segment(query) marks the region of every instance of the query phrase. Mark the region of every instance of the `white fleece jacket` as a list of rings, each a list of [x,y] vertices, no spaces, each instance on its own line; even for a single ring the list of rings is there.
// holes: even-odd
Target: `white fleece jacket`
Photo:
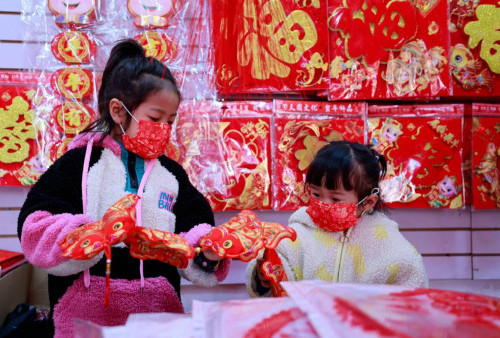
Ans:
[[[320,280],[347,283],[380,284],[392,284],[419,287],[428,287],[428,282],[422,258],[413,245],[408,242],[399,231],[397,223],[389,219],[382,213],[377,212],[372,215],[364,215],[359,219],[358,224],[348,230],[346,234],[342,232],[330,232],[317,227],[306,211],[306,207],[302,207],[290,216],[289,224],[297,233],[297,240],[293,242],[287,238],[278,245],[277,251],[282,261],[288,279],[292,281],[309,280]],[[256,275],[256,260],[252,260],[247,267],[247,290],[251,297],[263,296],[257,293],[255,281]]]

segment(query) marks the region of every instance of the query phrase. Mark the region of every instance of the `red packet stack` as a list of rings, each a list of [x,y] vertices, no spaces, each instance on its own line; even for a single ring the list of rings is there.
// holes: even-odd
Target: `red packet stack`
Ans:
[[[464,106],[456,104],[443,105],[374,106],[370,106],[368,124],[368,142],[374,145],[374,149],[385,156],[388,163],[387,175],[380,185],[382,198],[393,207],[431,208],[461,208],[464,204],[462,168],[462,130]]]
[[[450,67],[453,80],[453,97],[475,97],[500,96],[500,53],[498,33],[498,23],[500,19],[500,4],[493,0],[478,0],[472,1],[450,0],[450,37],[451,41],[450,56]]]
[[[24,256],[23,253],[4,250],[0,249],[0,276],[4,275],[8,272],[20,265],[26,261]]]
[[[33,101],[36,91],[37,76],[31,73],[3,72],[0,75],[0,81],[2,84],[0,87],[0,129],[2,135],[0,139],[0,186],[7,186],[32,185],[45,170],[43,163],[43,157],[39,152],[36,140],[38,134],[34,126],[35,114],[33,107]]]
[[[329,142],[337,140],[346,140],[363,143],[365,138],[364,120],[367,112],[367,104],[362,102],[350,103],[340,103],[301,101],[288,101],[276,100],[275,105],[274,157],[274,176],[273,185],[275,209],[284,210],[293,210],[308,203],[309,197],[304,185],[307,169],[318,150]]]
[[[472,167],[473,207],[477,209],[495,209],[500,208],[500,191],[499,176],[500,154],[500,105],[496,104],[483,104],[476,103],[472,104],[473,114],[472,151]]]
[[[205,196],[215,211],[228,210],[255,209],[271,209],[271,158],[270,131],[272,108],[272,103],[259,101],[243,102],[229,102],[223,105],[217,102],[199,101],[195,103],[188,102],[182,105],[179,111],[179,119],[176,129],[175,142],[178,147],[178,160],[186,170],[192,182]]]
[[[266,1],[244,0],[226,0],[218,1],[212,0],[213,28],[213,39],[216,51],[215,60],[216,81],[218,92],[223,95],[239,93],[268,93],[290,91],[304,91],[325,90],[328,86],[328,33],[326,24],[327,16],[326,1],[290,1],[276,0]]]
[[[448,54],[447,0],[417,1],[349,1],[329,0],[328,19],[330,50],[330,99],[415,98],[448,95],[450,90],[450,78],[447,58]]]

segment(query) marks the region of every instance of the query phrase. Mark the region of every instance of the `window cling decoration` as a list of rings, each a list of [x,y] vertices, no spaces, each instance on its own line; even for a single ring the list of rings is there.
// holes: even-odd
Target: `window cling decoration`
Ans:
[[[459,104],[443,105],[372,106],[369,107],[368,120],[368,143],[373,144],[375,150],[384,155],[388,162],[388,169],[385,179],[380,183],[382,199],[391,206],[411,208],[462,208],[464,204],[462,165],[462,131],[464,106]]]
[[[274,111],[273,150],[274,156],[273,167],[274,177],[273,181],[274,209],[282,210],[293,210],[308,204],[310,197],[304,186],[307,170],[317,151],[330,141],[343,140],[356,141],[364,144],[365,138],[365,122],[367,111],[367,104],[362,102],[343,103],[304,101],[274,100]]]
[[[496,209],[500,208],[500,189],[499,176],[500,154],[500,105],[496,104],[472,103],[473,122],[472,137],[472,187],[473,207],[476,209]]]

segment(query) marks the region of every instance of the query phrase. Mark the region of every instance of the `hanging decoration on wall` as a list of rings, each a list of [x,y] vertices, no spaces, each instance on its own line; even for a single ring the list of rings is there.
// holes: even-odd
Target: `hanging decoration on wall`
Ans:
[[[447,0],[421,1],[371,1],[351,2],[335,0],[329,2],[328,19],[330,50],[329,60],[330,86],[329,96],[330,100],[347,99],[360,99],[414,97],[427,97],[445,95],[450,93],[450,81],[448,61],[448,44],[442,42],[448,39],[447,20]]]
[[[48,7],[50,11],[55,17],[55,21],[57,25],[63,28],[68,26],[78,28],[84,27],[92,23],[96,18],[96,0],[48,0]]]
[[[488,104],[474,103],[472,107],[473,118],[472,141],[472,185],[473,207],[476,209],[496,209],[500,208],[500,180],[499,176],[500,160],[500,105],[496,104]]]
[[[355,103],[339,103],[304,101],[296,101],[276,100],[275,104],[274,141],[274,153],[275,177],[273,181],[274,201],[274,208],[281,210],[291,210],[307,204],[310,197],[304,185],[307,170],[317,151],[330,141],[345,140],[363,143],[365,130],[364,126],[367,110],[367,105],[361,102]]]
[[[374,144],[374,149],[386,157],[388,164],[386,176],[380,184],[382,199],[390,205],[396,207],[429,208],[462,208],[464,203],[462,168],[462,130],[464,106],[456,104],[443,105],[374,106],[369,106],[368,133],[368,143]]]
[[[0,72],[0,79],[0,121],[0,186],[31,186],[45,170],[44,158],[39,151],[37,141],[39,135],[36,125],[41,122],[36,118],[34,107],[36,103],[40,103],[41,98],[36,96],[36,86],[38,79],[37,75],[25,72]]]
[[[453,79],[453,96],[458,97],[500,96],[500,43],[500,37],[494,32],[498,31],[498,19],[500,15],[500,6],[497,1],[489,0],[479,0],[469,1],[451,0],[450,5],[450,15],[449,19],[450,35],[450,66]]]
[[[240,93],[295,91],[306,91],[325,90],[328,85],[327,60],[328,56],[326,20],[326,1],[318,1],[309,5],[302,5],[298,2],[276,0],[260,1],[247,0],[239,1],[226,0],[222,1],[212,1],[212,12],[214,20],[213,40],[215,45],[216,81],[219,93],[225,95]]]
[[[62,32],[56,35],[52,40],[51,49],[54,56],[60,61],[69,64],[86,64],[92,62],[93,59],[96,53],[96,45],[93,39],[91,38],[85,33],[75,30],[67,30],[69,31]]]
[[[133,22],[135,27],[146,30],[133,37],[144,47],[147,56],[153,57],[163,62],[169,61],[176,57],[177,51],[177,46],[173,40],[160,30],[168,27],[169,23],[169,18],[173,15],[175,7],[175,0],[155,0],[151,1],[131,0],[127,0],[127,7],[130,14],[134,17]]]
[[[186,170],[193,183],[205,196],[214,210],[271,209],[271,156],[270,133],[272,106],[271,102],[253,101],[233,101],[221,105],[193,104],[189,107],[184,104],[179,111],[179,119],[176,131],[176,138],[180,151],[180,162]]]

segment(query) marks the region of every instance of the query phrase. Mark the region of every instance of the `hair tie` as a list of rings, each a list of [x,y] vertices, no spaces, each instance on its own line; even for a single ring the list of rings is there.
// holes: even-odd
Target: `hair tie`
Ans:
[[[379,155],[375,155],[375,157],[378,161],[379,159]]]
[[[164,79],[166,71],[166,67],[167,68],[164,64],[163,67],[163,71],[161,77],[161,79]]]

